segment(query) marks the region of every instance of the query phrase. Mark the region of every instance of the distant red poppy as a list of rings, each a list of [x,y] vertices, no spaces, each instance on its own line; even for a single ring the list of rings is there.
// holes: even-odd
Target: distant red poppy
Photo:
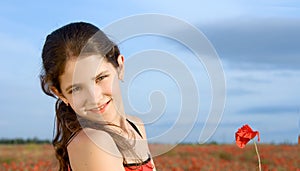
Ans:
[[[236,142],[237,146],[241,148],[244,148],[247,143],[257,135],[258,137],[258,141],[260,141],[259,132],[257,131],[253,131],[250,127],[250,126],[246,124],[247,125],[244,125],[240,128],[238,130],[235,134]]]

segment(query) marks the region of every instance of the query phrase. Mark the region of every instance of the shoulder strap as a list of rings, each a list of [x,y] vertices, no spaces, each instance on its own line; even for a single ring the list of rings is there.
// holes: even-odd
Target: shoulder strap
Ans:
[[[78,132],[73,132],[70,136],[67,142],[66,146],[70,145],[69,144],[80,131],[76,131]]]
[[[127,119],[126,119],[128,123],[132,126],[137,133],[143,138],[140,132],[135,124]]]

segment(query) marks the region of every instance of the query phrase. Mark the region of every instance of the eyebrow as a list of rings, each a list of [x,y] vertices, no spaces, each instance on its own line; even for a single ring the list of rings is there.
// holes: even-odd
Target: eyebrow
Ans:
[[[110,71],[106,70],[104,71],[103,71],[98,74],[94,77],[93,76],[92,80],[96,80],[99,76],[101,76],[106,74]],[[69,86],[64,90],[67,92],[69,92],[67,91],[73,87],[75,87],[81,84],[74,84]]]
[[[106,70],[104,71],[103,71],[98,74],[94,77],[91,79],[94,80],[98,78],[98,77],[106,74],[110,71]]]

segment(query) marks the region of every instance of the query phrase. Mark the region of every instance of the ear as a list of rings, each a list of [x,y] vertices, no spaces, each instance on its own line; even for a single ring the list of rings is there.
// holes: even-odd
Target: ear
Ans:
[[[123,55],[119,55],[117,60],[118,64],[119,65],[117,71],[118,69],[118,76],[120,80],[123,80],[124,78],[124,72],[125,68],[124,63],[124,56]]]
[[[59,98],[68,106],[69,105],[68,100],[64,97],[62,93],[60,93],[54,86],[50,86],[52,87],[50,88],[53,93]]]

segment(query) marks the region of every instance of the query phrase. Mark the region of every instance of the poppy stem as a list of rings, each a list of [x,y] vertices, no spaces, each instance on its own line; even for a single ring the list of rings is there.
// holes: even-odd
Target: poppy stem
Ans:
[[[257,146],[255,141],[253,141],[254,143],[255,148],[258,159],[259,171],[261,171],[261,162],[260,157]]]

